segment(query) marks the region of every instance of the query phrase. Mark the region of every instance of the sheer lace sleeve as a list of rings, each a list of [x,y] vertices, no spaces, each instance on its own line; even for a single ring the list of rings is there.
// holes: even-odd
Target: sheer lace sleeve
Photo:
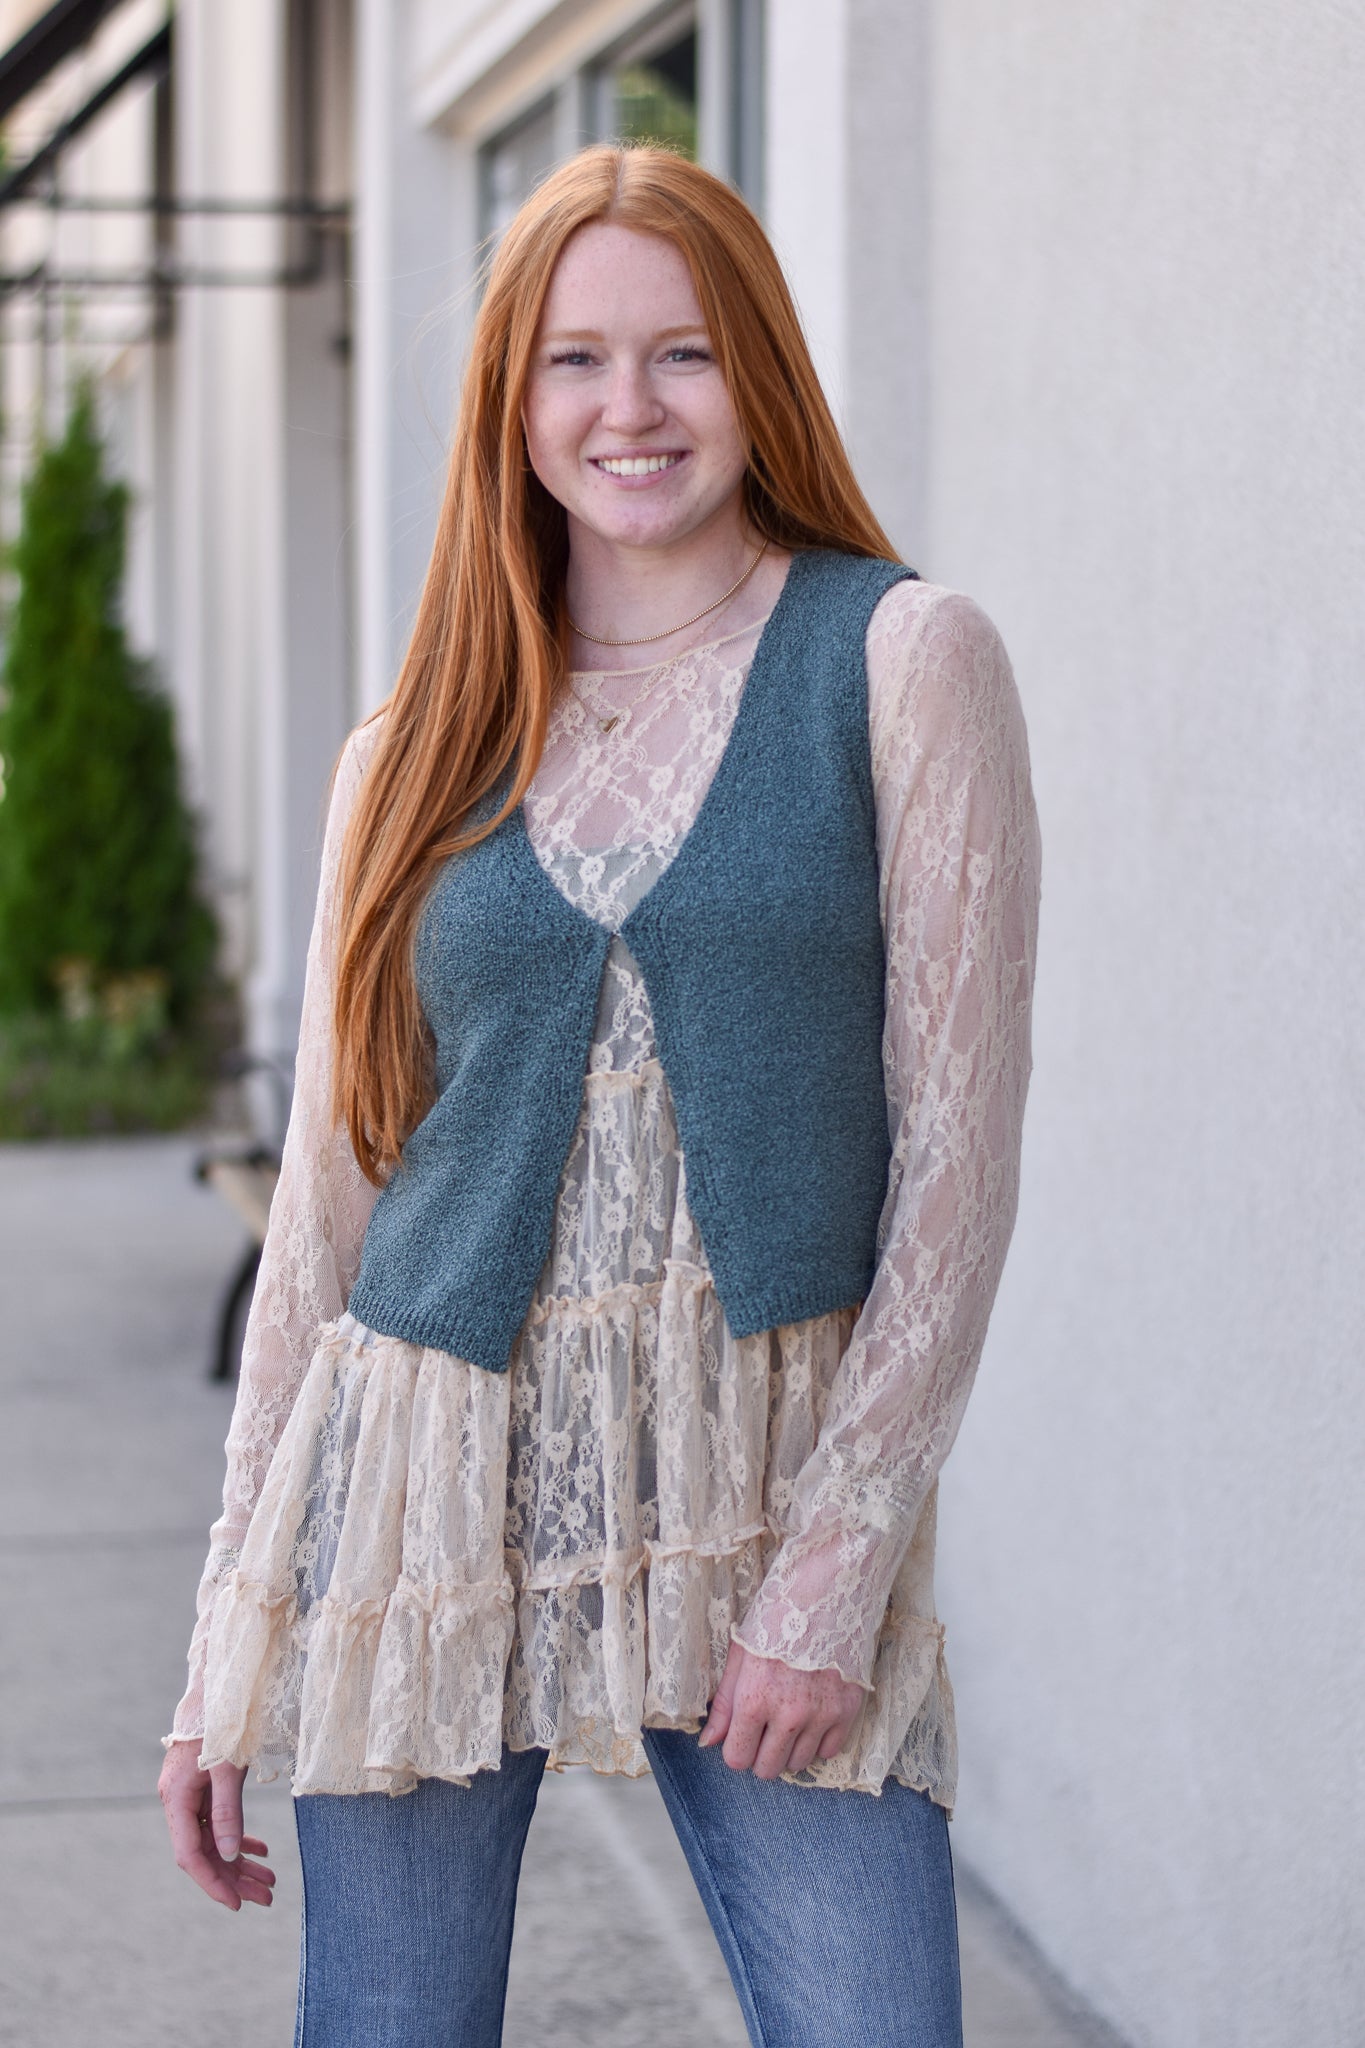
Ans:
[[[244,1339],[240,1379],[226,1446],[227,1464],[222,1513],[210,1531],[210,1549],[197,1595],[197,1619],[189,1650],[189,1682],[167,1741],[201,1737],[204,1647],[217,1596],[231,1575],[270,1461],[312,1355],[317,1331],[343,1311],[358,1267],[364,1236],[377,1191],[361,1174],[345,1130],[334,1127],[330,1116],[333,965],[337,874],[345,824],[379,730],[377,721],[359,729],[348,739],[337,768],[326,825],[316,912],[308,953],[293,1100],[259,1273]]]
[[[894,1147],[877,1271],[836,1376],[817,1443],[797,1477],[786,1536],[734,1638],[751,1651],[805,1669],[833,1668],[869,1689],[876,1641],[892,1585],[938,1472],[955,1438],[980,1354],[1015,1217],[1022,1121],[1031,1061],[1031,1003],[1040,877],[1040,847],[1023,717],[1007,655],[992,624],[973,602],[960,594],[902,582],[879,603],[866,637],[887,975],[884,1062]]]

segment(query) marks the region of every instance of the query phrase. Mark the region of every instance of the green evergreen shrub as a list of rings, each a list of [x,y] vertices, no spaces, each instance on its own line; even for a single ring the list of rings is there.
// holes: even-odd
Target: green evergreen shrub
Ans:
[[[181,797],[171,706],[128,645],[119,616],[128,505],[127,488],[107,475],[89,386],[82,387],[61,440],[43,447],[23,493],[21,529],[10,557],[19,588],[8,622],[0,722],[0,1135],[21,1135],[6,1107],[17,1086],[26,1104],[23,1134],[40,1134],[40,1100],[90,1098],[89,1128],[129,1128],[128,1102],[183,1062],[199,1029],[216,950],[216,924],[199,891],[194,823]],[[112,1114],[98,1113],[101,1072]],[[73,1128],[65,1112],[51,1127]]]

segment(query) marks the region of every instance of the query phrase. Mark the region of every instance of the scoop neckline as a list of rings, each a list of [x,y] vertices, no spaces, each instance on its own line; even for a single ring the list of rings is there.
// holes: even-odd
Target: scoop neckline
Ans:
[[[698,845],[703,843],[748,743],[749,730],[759,716],[764,685],[782,623],[793,612],[806,569],[820,550],[794,550],[770,614],[761,623],[760,636],[720,756],[690,824],[683,832],[671,859],[616,929],[630,944],[630,931],[646,924],[652,911],[677,883],[678,874],[695,865]],[[539,884],[559,906],[561,914],[577,926],[588,926],[609,943],[613,931],[566,894],[540,859],[530,838],[524,796],[505,820],[514,833],[513,846]]]
[[[774,606],[764,617],[712,640],[684,650],[678,655],[663,657],[657,661],[619,670],[610,670],[597,668],[571,669],[566,672],[569,678],[574,679],[586,676],[595,677],[627,677],[648,672],[653,669],[664,667],[693,655],[704,653],[756,631],[760,633],[772,616]]]

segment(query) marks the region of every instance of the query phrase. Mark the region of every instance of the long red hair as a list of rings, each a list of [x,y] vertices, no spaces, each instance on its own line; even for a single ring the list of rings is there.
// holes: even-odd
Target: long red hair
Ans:
[[[568,628],[562,599],[568,547],[566,516],[529,468],[521,423],[522,402],[550,274],[569,237],[587,224],[607,221],[668,238],[685,257],[749,454],[743,505],[752,527],[783,549],[822,547],[891,560],[896,554],[859,488],[819,383],[781,268],[757,218],[727,183],[675,154],[657,148],[596,146],[580,152],[539,184],[504,232],[475,325],[434,544],[410,642],[348,825],[341,862],[334,1027],[334,1110],[368,1179],[380,1184],[433,1099],[428,1041],[414,982],[412,947],[421,905],[441,864],[488,833],[521,801],[542,755],[551,703],[566,671]],[[503,808],[476,826],[468,814],[514,762],[515,772]]]

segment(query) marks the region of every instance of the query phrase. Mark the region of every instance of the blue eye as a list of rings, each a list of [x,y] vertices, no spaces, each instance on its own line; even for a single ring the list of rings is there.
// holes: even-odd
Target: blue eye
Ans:
[[[550,360],[551,366],[589,361],[590,357],[587,350],[582,349],[565,349],[551,354]]]
[[[709,352],[703,348],[692,345],[680,345],[666,352],[670,358],[694,361],[707,361],[711,360]]]

